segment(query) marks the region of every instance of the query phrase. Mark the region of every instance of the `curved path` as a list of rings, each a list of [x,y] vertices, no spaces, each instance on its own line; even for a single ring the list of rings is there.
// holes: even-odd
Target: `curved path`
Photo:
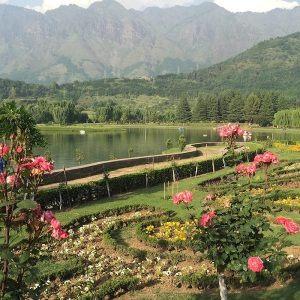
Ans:
[[[218,146],[203,147],[197,148],[203,154],[200,156],[186,159],[174,160],[179,165],[186,164],[192,162],[202,161],[210,158],[219,157],[225,152],[225,147],[222,145]],[[174,161],[168,161],[166,162],[157,163],[151,164],[144,164],[136,166],[123,168],[119,169],[109,172],[110,177],[117,177],[122,175],[135,173],[143,171],[146,169],[159,169],[171,166]],[[98,174],[100,175],[96,175],[78,179],[69,181],[66,183],[69,185],[83,184],[86,183],[99,180],[103,178],[103,174]],[[59,185],[59,183],[52,184],[46,185],[40,187],[40,189],[46,189],[57,188]]]

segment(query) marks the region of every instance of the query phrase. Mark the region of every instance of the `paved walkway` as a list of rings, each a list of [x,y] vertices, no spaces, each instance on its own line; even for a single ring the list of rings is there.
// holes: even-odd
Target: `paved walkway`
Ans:
[[[144,171],[146,169],[160,169],[166,167],[172,166],[173,161],[169,161],[165,162],[150,164],[145,164],[137,166],[124,168],[115,170],[110,172],[110,177],[116,177],[128,174],[136,173]],[[185,164],[187,163],[200,161],[215,157],[218,157],[224,153],[225,148],[221,146],[212,146],[208,147],[204,147],[198,148],[203,154],[203,155],[196,157],[187,159],[175,160],[176,164],[179,165]],[[99,180],[103,178],[103,174],[98,174],[100,175],[96,175],[79,179],[68,181],[68,185],[84,184],[90,182]],[[41,185],[40,189],[47,189],[56,188],[60,185],[57,183],[48,185],[42,186]]]

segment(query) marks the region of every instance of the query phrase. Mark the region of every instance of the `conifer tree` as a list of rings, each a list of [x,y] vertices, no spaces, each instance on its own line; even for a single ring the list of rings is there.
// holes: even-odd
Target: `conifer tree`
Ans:
[[[191,109],[189,104],[186,98],[184,97],[185,98],[181,98],[179,103],[177,107],[177,121],[184,123],[189,122],[191,121],[192,117]]]

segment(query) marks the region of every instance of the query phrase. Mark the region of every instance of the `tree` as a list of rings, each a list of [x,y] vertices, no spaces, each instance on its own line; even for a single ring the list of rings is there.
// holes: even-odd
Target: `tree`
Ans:
[[[246,98],[244,105],[244,111],[245,121],[251,123],[255,122],[254,123],[258,121],[259,112],[260,108],[260,100],[258,96],[256,94],[252,93]]]
[[[261,126],[267,126],[271,124],[274,116],[275,111],[274,108],[274,104],[273,100],[272,95],[271,93],[265,93],[262,99],[261,100],[261,105],[259,110],[258,123]]]
[[[0,105],[0,135],[6,138],[8,138],[11,134],[19,136],[19,140],[22,141],[22,144],[28,155],[31,151],[34,146],[45,146],[45,141],[41,133],[36,127],[36,123],[34,119],[31,114],[27,112],[24,106],[17,107],[15,102],[11,102]]]
[[[208,121],[208,112],[207,97],[204,95],[200,95],[197,100],[196,106],[195,107],[193,111],[193,121],[198,122],[204,121]]]
[[[244,105],[244,101],[242,96],[239,92],[235,91],[231,91],[228,95],[229,102],[228,107],[229,112],[228,113],[227,120],[230,122],[242,122],[244,119],[243,113]]]
[[[192,118],[192,115],[190,106],[186,98],[181,98],[178,104],[177,109],[177,119],[178,121],[183,123],[190,122]]]

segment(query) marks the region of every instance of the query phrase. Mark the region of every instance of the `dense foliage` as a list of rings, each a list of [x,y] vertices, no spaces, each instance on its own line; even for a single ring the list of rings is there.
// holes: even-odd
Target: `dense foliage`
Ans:
[[[300,126],[300,109],[291,109],[289,110],[285,110],[279,111],[274,115],[274,119],[273,124],[280,127],[292,127],[299,128]]]

